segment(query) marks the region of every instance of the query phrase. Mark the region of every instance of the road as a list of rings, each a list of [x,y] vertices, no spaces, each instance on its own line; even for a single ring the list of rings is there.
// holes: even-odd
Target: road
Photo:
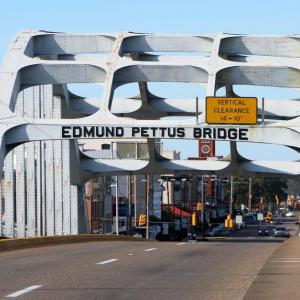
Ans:
[[[261,238],[240,237],[204,242],[188,242],[184,243],[147,241],[139,242],[93,242],[81,244],[73,244],[14,251],[0,254],[0,297],[8,297],[22,299],[146,299],[241,299],[248,289],[269,256],[281,245],[282,239],[276,239],[271,237]]]

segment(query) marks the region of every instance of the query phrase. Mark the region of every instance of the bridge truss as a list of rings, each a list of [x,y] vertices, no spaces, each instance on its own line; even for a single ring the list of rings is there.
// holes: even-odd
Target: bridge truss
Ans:
[[[44,203],[42,207],[26,205],[35,217],[31,219],[50,234],[78,232],[78,223],[72,232],[71,219],[78,218],[78,196],[85,181],[97,174],[107,175],[134,174],[196,174],[300,176],[300,161],[268,161],[250,160],[243,157],[237,151],[236,142],[247,142],[283,145],[298,150],[300,146],[300,108],[299,99],[265,99],[263,121],[261,100],[258,109],[259,119],[257,125],[247,126],[213,126],[205,123],[205,108],[204,99],[199,100],[199,113],[196,118],[195,99],[171,99],[155,95],[149,88],[149,82],[178,82],[193,83],[205,88],[207,96],[214,96],[220,88],[225,88],[225,96],[237,96],[234,85],[248,85],[293,88],[300,88],[300,36],[260,36],[224,34],[220,33],[208,35],[156,35],[125,32],[113,34],[72,34],[37,31],[22,31],[13,40],[6,55],[0,74],[0,141],[0,167],[5,169],[5,177],[6,193],[12,192],[14,183],[17,189],[17,201],[21,202],[20,224],[24,221],[24,194],[37,198],[44,194]],[[231,141],[231,155],[221,160],[210,161],[192,160],[170,160],[160,156],[155,147],[155,140],[163,138],[195,139],[195,130],[202,132],[200,137]],[[79,150],[76,140],[81,138],[124,139],[147,138],[149,159],[98,159],[86,155]],[[68,90],[68,83],[89,83],[102,84],[104,88],[103,97],[95,98],[78,96]],[[118,100],[114,95],[117,88],[130,83],[138,83],[139,94]],[[43,209],[47,211],[47,205],[51,211],[48,226],[36,217],[36,211]],[[59,210],[68,218],[67,230],[63,230],[64,218],[60,216],[61,224],[57,227],[54,220]],[[218,131],[220,127],[228,134],[224,136],[203,135],[204,130]],[[61,195],[65,195],[64,210],[61,209]],[[7,209],[12,196],[6,195]],[[243,138],[237,133],[244,129]],[[10,223],[5,230],[13,230]],[[229,136],[233,129],[237,135]],[[41,218],[48,219],[42,212]],[[17,170],[14,178],[13,169]],[[175,119],[182,116],[187,118]]]

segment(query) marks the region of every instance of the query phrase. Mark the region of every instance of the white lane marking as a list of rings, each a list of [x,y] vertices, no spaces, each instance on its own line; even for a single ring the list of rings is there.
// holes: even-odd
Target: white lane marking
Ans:
[[[157,250],[157,248],[148,248],[150,249],[146,249],[143,251],[148,252]]]
[[[133,254],[131,253],[129,253],[128,256],[133,256]]]
[[[298,257],[274,257],[270,260],[300,260],[300,258]]]
[[[300,261],[298,260],[273,260],[269,262],[278,263],[300,263]]]
[[[175,244],[178,246],[182,245],[186,245],[188,243],[184,242],[179,243]]]
[[[24,294],[32,291],[41,287],[43,286],[41,285],[34,285],[29,287],[28,287],[21,290],[15,292],[6,296],[8,298],[12,298],[17,297]]]
[[[106,264],[120,260],[115,258],[113,259],[112,259],[104,261],[97,263],[95,264],[102,265]]]

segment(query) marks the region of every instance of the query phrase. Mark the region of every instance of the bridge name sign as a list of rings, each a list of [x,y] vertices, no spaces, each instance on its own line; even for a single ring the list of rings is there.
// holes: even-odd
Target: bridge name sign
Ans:
[[[160,138],[183,139],[181,138],[190,139],[205,139],[220,140],[243,141],[247,141],[249,137],[249,129],[241,127],[227,128],[229,127],[193,127],[145,127],[135,126],[131,127],[123,126],[97,126],[93,125],[87,126],[82,126],[74,125],[72,126],[62,126],[62,130],[61,134],[63,139],[77,139],[84,138],[82,139],[95,138]]]

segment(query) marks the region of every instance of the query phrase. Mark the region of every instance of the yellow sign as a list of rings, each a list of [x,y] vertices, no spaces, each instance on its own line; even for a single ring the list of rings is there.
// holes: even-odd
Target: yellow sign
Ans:
[[[248,124],[257,124],[257,98],[253,97],[243,97],[239,98],[233,97],[206,97],[206,123],[211,124],[241,124],[239,125]]]

